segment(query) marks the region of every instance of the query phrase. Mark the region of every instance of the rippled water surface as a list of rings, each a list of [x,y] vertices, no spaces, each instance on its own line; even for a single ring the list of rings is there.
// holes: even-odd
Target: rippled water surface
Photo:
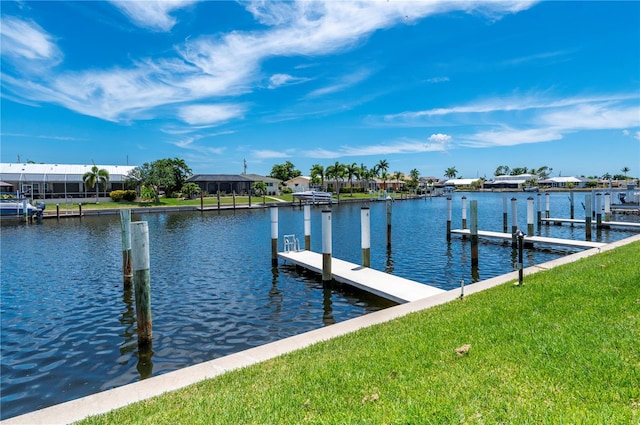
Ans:
[[[45,220],[42,225],[1,225],[1,418],[6,418],[253,347],[388,307],[393,303],[344,287],[323,288],[318,276],[299,272],[284,263],[273,269],[270,263],[270,211],[256,209],[200,213],[169,213],[134,215],[133,220],[148,220],[150,233],[153,330],[153,353],[139,354],[136,340],[133,293],[122,289],[120,224],[118,216],[88,217],[81,219]],[[392,249],[386,248],[386,216],[384,202],[371,203],[371,267],[445,289],[455,288],[463,278],[468,284],[514,270],[513,249],[498,242],[481,241],[479,268],[471,270],[469,243],[454,235],[450,244],[446,242],[446,202],[445,198],[393,202]],[[356,263],[360,263],[360,204],[343,204],[333,207],[333,256]],[[466,194],[468,201],[478,200],[480,230],[502,231],[502,194]],[[303,214],[299,208],[285,207],[279,209],[279,235],[294,234],[303,239]],[[577,251],[574,247],[526,250],[525,266],[537,264]],[[536,227],[536,235],[584,240],[585,226],[564,226]],[[552,216],[569,217],[569,202],[565,193],[551,195]],[[320,251],[321,208],[312,208],[312,250]],[[635,233],[621,230],[593,231],[593,240],[608,242],[624,238]],[[517,194],[519,222],[526,230],[526,194]],[[454,194],[453,228],[460,227],[460,194]],[[616,216],[615,220],[638,220],[638,216]],[[578,194],[576,216],[583,214]]]

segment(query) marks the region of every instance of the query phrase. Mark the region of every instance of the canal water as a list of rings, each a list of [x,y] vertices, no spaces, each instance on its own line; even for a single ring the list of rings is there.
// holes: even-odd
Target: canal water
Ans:
[[[148,221],[150,236],[153,331],[153,352],[147,356],[137,351],[133,294],[122,287],[120,217],[108,216],[45,220],[41,226],[2,222],[0,243],[1,275],[1,415],[3,419],[192,365],[389,307],[393,303],[345,286],[323,287],[319,277],[284,264],[272,269],[270,258],[270,215],[266,209],[145,214],[132,216],[134,221]],[[479,267],[470,267],[470,243],[453,234],[451,242],[446,242],[446,198],[393,202],[392,247],[387,249],[385,202],[368,203],[371,209],[371,267],[444,289],[457,288],[462,280],[468,284],[515,270],[515,254],[510,246],[497,241],[481,241]],[[360,211],[363,203],[344,203],[333,206],[333,256],[356,263],[360,263]],[[455,194],[453,202],[453,228],[460,228],[461,196],[478,201],[479,230],[502,231],[503,194],[485,193]],[[288,206],[279,209],[280,250],[284,234],[296,234],[304,244],[302,209]],[[574,248],[540,247],[526,251],[525,268],[578,251]],[[585,226],[536,226],[536,235],[584,240]],[[551,194],[551,216],[569,217],[569,201],[566,193]],[[321,251],[321,206],[312,210],[312,250]],[[633,235],[631,230],[593,230],[593,240],[609,242]],[[507,194],[518,198],[519,226],[526,231],[526,193]],[[584,216],[580,195],[576,195],[576,218]],[[631,215],[614,217],[618,221],[639,219]],[[509,231],[511,224],[511,207],[509,202]]]

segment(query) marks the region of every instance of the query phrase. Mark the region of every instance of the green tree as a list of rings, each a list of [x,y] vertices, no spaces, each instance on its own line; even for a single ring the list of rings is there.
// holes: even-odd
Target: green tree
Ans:
[[[349,181],[350,187],[350,194],[353,195],[353,178],[354,176],[359,177],[359,173],[360,169],[355,162],[353,164],[347,165],[344,166],[346,175],[347,175]]]
[[[420,174],[418,170],[414,168],[410,171],[409,176],[410,174],[410,181],[408,182],[408,186],[412,189],[417,189],[418,187]]]
[[[553,170],[554,169],[545,165],[541,167],[534,171],[532,169],[532,173],[537,175],[539,179],[547,179]]]
[[[376,176],[377,175],[381,175],[382,172],[386,172],[389,168],[389,164],[387,160],[385,159],[381,159],[383,160],[379,160],[378,164],[374,167]]]
[[[396,190],[400,190],[400,182],[402,179],[403,173],[399,171],[396,171],[392,173],[392,177],[396,182]]]
[[[625,166],[620,170],[624,173],[625,177],[625,181],[627,179],[627,175],[630,170],[630,168]]]
[[[94,163],[91,171],[85,172],[82,178],[85,185],[89,187],[95,187],[96,191],[96,203],[98,202],[99,194],[99,186],[101,183],[105,185],[105,189],[110,177],[108,171],[105,169],[101,169]]]
[[[301,171],[296,169],[294,164],[290,161],[287,161],[283,164],[275,164],[272,168],[270,175],[270,177],[285,181],[292,179],[301,175]]]
[[[196,183],[191,182],[187,183],[186,183],[182,186],[181,191],[182,195],[187,198],[191,198],[196,195],[200,193],[200,188]]]
[[[263,181],[257,181],[252,184],[253,188],[257,195],[261,195],[264,196],[267,192],[267,184]]]
[[[386,182],[389,178],[389,175],[387,171],[386,170],[382,170],[380,174],[380,177],[383,181],[383,185],[385,191],[387,188]]]
[[[510,175],[517,175],[526,174],[528,171],[527,167],[514,167],[516,168],[512,168],[510,172]]]
[[[315,184],[320,183],[324,191],[324,189],[325,167],[319,164],[314,164],[311,168],[310,173],[311,181]]]
[[[456,168],[454,167],[450,167],[445,170],[444,176],[451,179],[455,178],[458,172]]]
[[[494,176],[507,175],[509,174],[510,170],[510,169],[508,166],[504,165],[499,165],[494,172]]]
[[[129,184],[135,183],[137,187],[145,188],[152,191],[154,200],[158,205],[160,191],[163,191],[170,196],[178,192],[184,185],[188,177],[191,173],[191,170],[183,160],[177,158],[169,159],[162,159],[149,163],[145,163],[141,166],[134,169],[127,175],[126,182]]]
[[[601,177],[601,179],[606,180],[611,180],[612,178],[611,174],[607,172],[608,173],[603,174]]]
[[[334,165],[327,166],[326,169],[325,174],[327,178],[334,179],[335,183],[335,189],[336,193],[339,193],[339,180],[345,177],[345,166],[342,164],[336,161]]]

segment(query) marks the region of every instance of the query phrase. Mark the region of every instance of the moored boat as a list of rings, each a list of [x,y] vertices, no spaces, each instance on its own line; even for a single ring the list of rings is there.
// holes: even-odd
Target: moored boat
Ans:
[[[17,198],[0,199],[0,216],[3,218],[20,217],[24,217],[26,207],[26,215],[30,217],[36,214],[41,214],[45,208],[45,204],[38,204],[37,206],[33,206],[26,198],[21,199]]]

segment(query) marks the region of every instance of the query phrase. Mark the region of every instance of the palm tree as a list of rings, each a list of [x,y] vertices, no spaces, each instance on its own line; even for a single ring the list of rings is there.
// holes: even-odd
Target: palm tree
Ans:
[[[317,179],[319,178],[320,180],[321,186],[324,190],[324,185],[325,171],[324,166],[323,166],[319,164],[313,164],[312,167],[310,171],[311,180],[317,183]]]
[[[338,179],[343,178],[344,176],[344,165],[336,161],[334,165],[331,165],[326,168],[325,174],[327,178],[333,178],[335,181],[335,185],[336,193],[339,193]]]
[[[380,177],[383,181],[383,185],[385,190],[387,189],[386,182],[386,181],[389,177],[389,174],[386,172],[388,171],[382,171],[380,175]]]
[[[350,165],[346,165],[345,167],[345,171],[349,181],[350,187],[350,194],[353,195],[353,186],[352,182],[354,175],[358,176],[359,172],[359,168],[355,162]]]
[[[359,169],[359,175],[358,177],[360,181],[361,185],[364,191],[365,184],[365,180],[368,187],[368,183],[370,171],[364,163],[361,163]]]
[[[109,180],[110,176],[108,171],[104,169],[99,169],[94,162],[91,171],[85,172],[82,178],[85,185],[96,188],[96,203],[98,203],[99,193],[98,194],[100,182],[104,184],[106,189],[106,185]]]
[[[445,172],[444,176],[451,179],[456,177],[457,173],[457,171],[455,167],[450,167],[446,169]]]
[[[403,175],[403,173],[399,171],[395,171],[392,176],[396,181],[396,190],[400,190],[400,181]]]
[[[376,166],[376,174],[380,173],[385,172],[388,170],[389,166],[389,164],[387,160],[385,159],[381,159]]]
[[[627,174],[630,170],[630,168],[625,166],[621,170],[625,175],[625,181],[627,178]]]

